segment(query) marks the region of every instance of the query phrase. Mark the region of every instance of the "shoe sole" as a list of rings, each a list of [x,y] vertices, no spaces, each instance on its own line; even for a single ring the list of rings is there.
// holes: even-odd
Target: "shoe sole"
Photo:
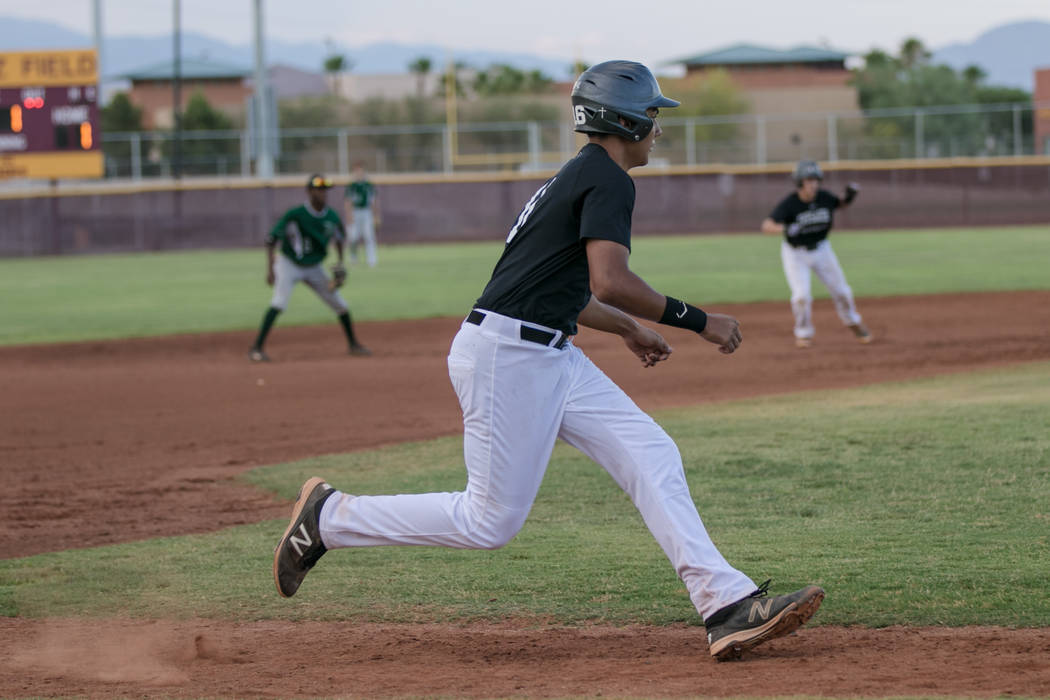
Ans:
[[[292,532],[301,513],[310,495],[318,485],[325,483],[324,479],[320,477],[313,477],[306,482],[301,487],[294,505],[289,525],[274,550],[273,567],[273,575],[276,588],[281,596],[287,598],[292,597],[283,593],[278,576],[278,562],[279,554],[289,536]]]
[[[717,661],[739,659],[743,653],[763,643],[790,634],[798,629],[812,617],[820,606],[825,595],[824,590],[816,586],[811,586],[800,600],[790,605],[761,627],[739,632],[719,640],[717,651],[714,647],[711,652]]]

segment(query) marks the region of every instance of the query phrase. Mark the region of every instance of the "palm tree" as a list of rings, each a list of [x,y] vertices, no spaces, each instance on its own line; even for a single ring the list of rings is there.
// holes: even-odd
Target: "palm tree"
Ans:
[[[931,55],[926,49],[921,40],[915,37],[909,37],[902,43],[900,60],[903,66],[907,69],[918,67],[927,63]]]
[[[964,80],[970,86],[975,87],[987,77],[987,73],[978,65],[972,64],[965,68],[962,73]]]
[[[324,42],[328,50],[328,54],[323,60],[323,70],[329,77],[332,85],[337,95],[341,95],[340,74],[350,70],[352,66],[352,61],[344,54],[338,52],[333,42],[329,39]]]
[[[424,94],[424,90],[425,80],[432,67],[432,62],[430,58],[425,56],[421,56],[409,63],[408,69],[417,76],[417,97],[422,98]]]
[[[450,83],[456,96],[462,96],[466,95],[461,77],[462,72],[468,69],[468,65],[462,62],[456,61],[448,67],[441,77],[441,95],[445,96],[449,95]]]

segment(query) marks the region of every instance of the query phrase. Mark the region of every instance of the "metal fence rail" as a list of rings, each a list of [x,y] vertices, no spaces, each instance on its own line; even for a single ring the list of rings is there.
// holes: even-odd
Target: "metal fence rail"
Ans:
[[[1037,111],[1050,108],[1050,104],[1021,103],[884,109],[864,111],[720,116],[660,119],[664,134],[653,151],[654,165],[761,164],[809,158],[822,161],[1031,155],[1050,152],[1050,143],[1037,143],[1034,128]],[[363,161],[372,172],[452,172],[460,170],[534,170],[554,167],[572,155],[581,142],[565,121],[518,121],[514,122],[460,124],[453,132],[443,124],[326,128],[283,128],[274,135],[275,172],[288,174],[317,171],[347,176],[355,161]],[[185,175],[252,176],[255,144],[249,130],[231,131],[189,131],[182,134],[181,170]],[[107,177],[138,179],[171,175],[172,132],[103,133]]]

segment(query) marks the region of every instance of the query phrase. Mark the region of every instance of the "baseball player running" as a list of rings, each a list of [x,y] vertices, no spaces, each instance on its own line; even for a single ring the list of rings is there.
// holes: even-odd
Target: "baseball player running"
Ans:
[[[327,191],[332,185],[330,180],[315,174],[308,179],[306,187],[307,202],[286,211],[266,238],[267,260],[266,281],[274,290],[269,309],[265,313],[258,335],[249,352],[249,358],[256,362],[270,361],[263,348],[267,335],[280,312],[284,310],[295,284],[301,281],[311,287],[324,302],[335,311],[348,341],[350,355],[366,356],[372,353],[356,339],[348,307],[338,290],[346,281],[346,271],[343,261],[343,241],[346,232],[337,214],[326,205]],[[338,259],[333,269],[333,278],[329,279],[322,266],[330,241],[334,241]],[[274,253],[280,242],[280,256]]]
[[[873,338],[855,307],[853,296],[837,258],[827,238],[833,224],[833,212],[838,208],[848,206],[855,198],[859,189],[856,184],[850,182],[841,198],[820,187],[823,176],[820,166],[814,161],[804,160],[797,164],[793,176],[797,189],[782,200],[761,224],[761,232],[769,234],[783,234],[784,239],[781,245],[781,256],[783,268],[791,293],[791,304],[795,319],[794,332],[796,347],[811,348],[815,331],[812,319],[811,271],[815,273],[828,289],[840,318],[861,343],[870,343]]]
[[[357,262],[359,245],[363,242],[365,247],[365,257],[368,267],[375,267],[377,263],[375,228],[380,224],[376,186],[368,179],[362,161],[354,164],[352,181],[346,186],[344,194],[347,201],[347,214],[350,225],[349,238],[349,249],[351,262]]]
[[[491,278],[452,342],[448,360],[449,374],[463,411],[466,488],[460,492],[384,496],[350,495],[314,476],[301,487],[289,525],[275,549],[273,571],[279,594],[292,597],[308,572],[328,549],[390,545],[428,545],[470,549],[494,549],[506,545],[523,526],[540,485],[556,439],[561,438],[601,465],[630,497],[686,587],[706,626],[711,655],[722,660],[797,629],[816,612],[825,592],[815,585],[786,595],[766,597],[766,589],[729,564],[710,539],[690,495],[678,449],[669,436],[571,342],[579,324],[618,335],[645,368],[667,360],[673,350],[659,333],[635,321],[632,316],[691,330],[728,355],[742,342],[737,320],[658,293],[628,268],[635,186],[627,170],[647,164],[650,151],[661,130],[656,121],[659,109],[679,105],[661,94],[657,80],[643,64],[614,60],[590,68],[578,78],[571,95],[576,130],[588,135],[589,143],[535,192],[514,221]]]

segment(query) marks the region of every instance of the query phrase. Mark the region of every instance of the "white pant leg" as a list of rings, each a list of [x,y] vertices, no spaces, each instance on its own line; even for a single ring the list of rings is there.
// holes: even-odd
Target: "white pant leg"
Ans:
[[[825,239],[811,254],[813,269],[818,278],[823,282],[828,289],[840,318],[845,325],[853,325],[861,323],[861,317],[855,307],[852,291],[846,280],[844,273],[829,241]]]
[[[274,263],[274,288],[271,300],[270,306],[283,311],[286,307],[295,284],[304,278],[304,269],[295,264],[284,255],[277,252]]]
[[[482,328],[465,322],[454,339],[448,360],[450,377],[464,412],[464,455],[468,484],[463,492],[386,496],[354,496],[340,492],[330,497],[321,511],[320,530],[323,541],[328,548],[383,545],[436,545],[459,548],[501,548],[522,528],[541,482],[560,426],[569,387],[570,353],[521,340],[517,333],[520,322],[490,313]]]
[[[602,466],[631,498],[649,529],[683,581],[698,612],[704,617],[756,591],[756,583],[728,563],[711,540],[690,495],[678,448],[665,431],[635,405],[633,401],[580,351],[573,347],[574,380],[559,436]]]
[[[791,293],[791,305],[795,321],[794,328],[794,334],[796,338],[812,338],[815,332],[812,320],[812,301],[809,250],[802,248],[797,248],[790,245],[785,241],[781,243],[781,256],[784,273]]]
[[[348,311],[348,305],[337,289],[329,289],[330,279],[325,272],[322,264],[303,269],[303,279],[306,284],[311,287],[318,296],[338,315]]]
[[[375,267],[377,263],[376,238],[374,224],[374,217],[371,209],[367,209],[359,210],[355,209],[354,214],[354,223],[355,227],[359,227],[358,234],[358,239],[364,242],[365,248],[365,259],[369,267]]]
[[[347,248],[350,259],[353,263],[357,261],[357,246],[361,243],[363,235],[363,229],[357,215],[359,210],[353,209],[353,217],[347,231]]]

